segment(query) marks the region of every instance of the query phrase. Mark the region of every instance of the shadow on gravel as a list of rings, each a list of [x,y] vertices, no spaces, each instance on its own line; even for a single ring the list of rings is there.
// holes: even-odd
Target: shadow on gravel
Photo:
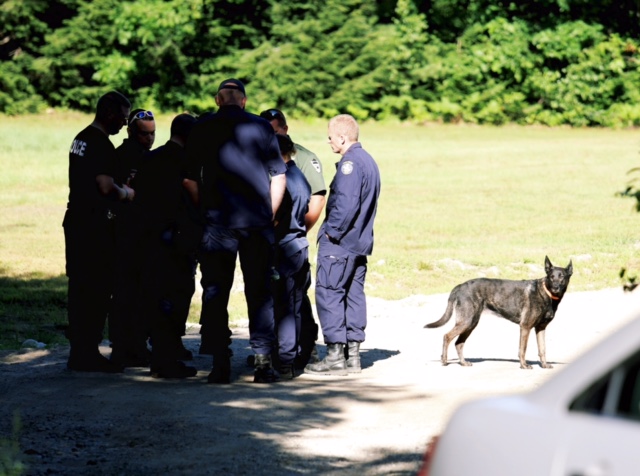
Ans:
[[[362,349],[360,353],[361,357],[361,365],[363,369],[373,366],[376,362],[385,360],[397,355],[401,352],[397,350],[392,350],[373,348],[375,349]],[[322,345],[317,345],[318,350],[319,352],[320,358],[324,358],[326,351],[326,346]]]
[[[378,435],[374,419],[358,423],[358,431],[350,431],[348,418],[354,405],[368,417],[384,411],[385,402],[410,404],[426,397],[404,388],[379,385],[358,376],[323,378],[298,377],[292,381],[266,385],[252,383],[252,369],[245,364],[250,351],[248,339],[234,337],[231,385],[208,385],[205,380],[210,368],[210,357],[197,355],[196,335],[184,340],[195,355],[193,363],[199,370],[197,378],[182,380],[158,380],[150,378],[148,369],[127,369],[124,374],[110,375],[66,371],[67,348],[59,348],[52,351],[34,351],[26,355],[11,354],[0,360],[0,437],[11,435],[13,415],[20,417],[19,440],[20,455],[29,475],[74,474],[109,475],[117,474],[244,475],[346,474],[351,475],[414,475],[420,464],[423,452],[394,452],[384,444],[386,435]],[[399,353],[382,349],[363,350],[365,368]],[[373,446],[364,442],[363,427],[370,435],[376,435]]]
[[[466,358],[466,360],[472,363],[493,362],[512,362],[519,366],[519,359],[491,358]],[[531,360],[527,359],[527,363],[535,367],[540,367],[540,362],[537,360]],[[567,363],[565,362],[551,361],[549,359],[546,363],[553,365],[563,365]],[[449,365],[454,364],[459,364],[457,359],[449,362]]]

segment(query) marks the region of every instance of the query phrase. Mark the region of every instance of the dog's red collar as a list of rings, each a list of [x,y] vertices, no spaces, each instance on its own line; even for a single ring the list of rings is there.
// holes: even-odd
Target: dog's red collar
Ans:
[[[542,283],[543,287],[543,288],[546,294],[553,300],[560,300],[560,297],[554,295],[550,292],[546,286],[546,284],[543,279]]]

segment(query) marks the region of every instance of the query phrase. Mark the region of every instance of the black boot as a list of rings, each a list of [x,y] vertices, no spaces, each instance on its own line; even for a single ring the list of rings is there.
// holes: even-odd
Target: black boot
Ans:
[[[221,352],[213,356],[213,363],[212,370],[208,376],[207,381],[208,383],[217,384],[230,384],[230,358],[225,348],[225,352]]]
[[[295,372],[294,367],[292,364],[281,364],[278,369],[278,373],[280,377],[280,379],[285,380],[291,380],[296,377],[295,376]]]
[[[346,356],[346,366],[349,373],[361,373],[361,361],[359,352],[360,342],[349,341],[345,350]]]
[[[317,346],[314,344],[309,355],[308,363],[312,363],[312,364],[320,362],[319,354],[318,353]]]
[[[300,370],[304,369],[306,365],[311,364],[317,363],[320,361],[317,349],[317,347],[314,343],[306,352],[304,350],[297,355],[294,361],[294,367]]]
[[[195,367],[187,366],[181,361],[174,361],[176,362],[166,363],[160,367],[151,366],[151,374],[152,378],[183,379],[197,376],[197,370]]]
[[[272,367],[271,354],[256,354],[254,359],[255,363],[254,372],[254,383],[272,383],[278,380],[278,376]]]
[[[317,363],[309,364],[305,367],[305,373],[320,375],[334,375],[343,376],[348,374],[344,350],[345,345],[341,343],[337,343],[335,344],[327,344],[327,353],[325,359]]]
[[[185,347],[183,342],[181,338],[179,337],[178,336],[177,343],[177,348],[178,360],[186,361],[190,361],[193,360],[193,353]]]

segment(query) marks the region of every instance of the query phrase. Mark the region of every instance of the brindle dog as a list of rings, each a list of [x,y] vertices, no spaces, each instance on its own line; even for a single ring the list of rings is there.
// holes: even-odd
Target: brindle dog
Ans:
[[[554,317],[559,304],[567,289],[573,269],[571,260],[566,268],[553,266],[548,257],[545,257],[545,265],[546,277],[534,280],[524,280],[520,281],[482,278],[467,281],[455,287],[450,294],[446,311],[438,321],[425,325],[424,328],[435,328],[443,325],[450,320],[454,309],[456,313],[456,323],[452,330],[444,335],[441,361],[444,366],[448,365],[447,353],[450,342],[457,337],[455,344],[461,366],[473,365],[465,360],[463,354],[464,343],[477,325],[483,310],[488,309],[520,326],[519,359],[521,369],[532,369],[525,359],[526,348],[531,329],[535,329],[541,368],[553,368],[546,361],[545,330]]]

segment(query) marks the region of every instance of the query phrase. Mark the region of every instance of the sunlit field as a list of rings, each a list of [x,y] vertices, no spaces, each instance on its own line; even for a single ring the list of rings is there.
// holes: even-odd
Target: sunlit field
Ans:
[[[640,269],[638,255],[640,214],[635,213],[632,200],[616,197],[628,180],[627,171],[639,165],[640,131],[527,127],[483,127],[464,125],[409,125],[393,123],[361,125],[361,142],[379,163],[383,186],[376,223],[374,253],[370,258],[367,279],[367,295],[386,299],[401,299],[414,294],[445,293],[460,281],[481,276],[520,279],[542,277],[545,254],[557,265],[565,266],[572,259],[574,270],[570,291],[590,290],[621,286],[620,268]],[[64,238],[61,225],[67,198],[68,149],[72,138],[93,119],[80,113],[52,113],[28,117],[0,117],[0,155],[3,171],[0,178],[0,274],[2,293],[0,312],[4,324],[0,334],[20,337],[31,322],[45,328],[65,322]],[[339,156],[333,154],[326,142],[326,121],[295,121],[290,122],[291,137],[320,156],[328,186]],[[239,276],[231,304],[232,318],[247,316]],[[168,140],[171,115],[159,116],[156,147]],[[200,305],[195,298],[190,319],[197,323]],[[125,136],[124,131],[111,138],[117,147]],[[315,229],[310,254],[315,264]]]

